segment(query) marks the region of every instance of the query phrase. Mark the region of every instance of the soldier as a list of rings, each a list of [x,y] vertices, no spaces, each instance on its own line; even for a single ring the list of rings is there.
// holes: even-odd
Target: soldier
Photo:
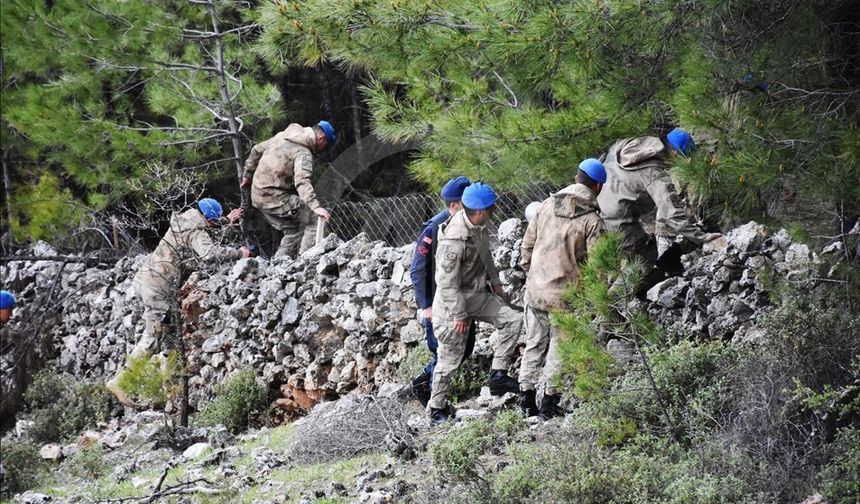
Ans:
[[[335,143],[336,135],[333,127],[328,121],[320,121],[315,127],[305,127],[294,123],[271,138],[254,146],[244,165],[245,174],[241,183],[242,189],[251,184],[252,205],[262,212],[269,223],[283,235],[276,255],[286,255],[294,258],[313,244],[314,229],[311,225],[311,212],[329,221],[330,213],[321,206],[312,184],[313,168],[313,153],[320,152]]]
[[[489,387],[493,395],[519,391],[518,382],[507,374],[518,339],[521,315],[502,301],[499,296],[504,294],[489,249],[489,235],[486,225],[494,212],[496,195],[489,186],[477,181],[465,189],[462,198],[463,210],[456,213],[440,226],[437,251],[435,256],[438,267],[435,274],[437,288],[432,307],[434,333],[438,341],[438,359],[433,375],[431,395],[429,403],[431,420],[434,425],[447,421],[451,414],[448,408],[447,395],[453,374],[462,362],[467,342],[467,331],[472,320],[481,320],[495,325],[499,331],[499,338],[494,351]]]
[[[598,212],[597,197],[606,181],[606,171],[600,161],[591,158],[580,162],[575,183],[566,187],[542,202],[526,231],[521,248],[521,266],[527,272],[525,312],[526,346],[521,365],[519,405],[528,416],[539,415],[544,420],[565,414],[559,404],[561,396],[552,380],[561,367],[557,346],[560,338],[559,328],[550,324],[549,311],[566,308],[563,298],[567,286],[579,280],[579,264],[586,260],[588,253],[604,230],[603,222]],[[544,396],[538,411],[535,386],[543,369]],[[545,366],[540,365],[545,355]]]
[[[440,195],[447,207],[426,222],[417,242],[410,270],[412,283],[415,293],[416,304],[421,312],[421,320],[425,330],[426,343],[432,355],[430,361],[412,382],[412,392],[425,408],[430,398],[432,378],[437,359],[437,341],[433,333],[432,316],[432,304],[436,288],[434,275],[435,271],[435,255],[439,226],[462,208],[461,198],[464,190],[471,182],[466,176],[459,176],[448,181],[442,189]],[[470,355],[474,344],[475,324],[471,323],[464,358]]]
[[[238,249],[216,245],[206,230],[217,225],[222,216],[222,206],[214,199],[205,198],[198,201],[198,208],[191,208],[180,214],[173,213],[170,220],[170,227],[154,251],[148,257],[136,274],[132,282],[135,293],[144,306],[144,333],[128,357],[137,358],[153,355],[158,348],[163,331],[163,321],[170,308],[171,300],[175,301],[182,281],[181,274],[184,269],[193,269],[195,261],[211,262],[240,259],[251,255],[250,250],[244,246]],[[125,369],[121,369],[106,385],[109,391],[115,395],[121,403],[130,404],[130,399],[119,386],[119,381]],[[238,208],[230,212],[227,219],[231,225],[243,217],[245,210]]]
[[[725,239],[721,233],[706,233],[689,220],[679,194],[665,170],[666,157],[679,154],[689,156],[696,147],[690,134],[678,127],[668,134],[665,145],[659,138],[650,136],[620,140],[611,146],[603,162],[610,182],[598,196],[598,202],[607,230],[623,232],[626,249],[644,262],[646,271],[656,264],[657,258],[657,247],[654,237],[646,232],[639,219],[657,207],[657,225],[685,238],[696,245],[714,241],[714,248],[725,248]]]
[[[4,324],[8,322],[12,315],[15,307],[17,303],[14,295],[6,290],[0,290],[0,323]]]

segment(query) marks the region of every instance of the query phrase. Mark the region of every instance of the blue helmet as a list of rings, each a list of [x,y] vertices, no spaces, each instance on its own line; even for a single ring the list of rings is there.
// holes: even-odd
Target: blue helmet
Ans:
[[[593,180],[601,184],[605,184],[607,177],[604,165],[598,160],[594,158],[587,158],[580,163],[578,167],[580,171],[584,172],[587,175]]]
[[[673,148],[675,150],[687,157],[696,148],[695,143],[691,135],[686,131],[679,127],[677,127],[670,132],[667,136],[667,140]]]
[[[327,140],[329,146],[334,145],[336,138],[336,133],[334,128],[329,121],[321,120],[316,126],[320,128],[324,133]]]
[[[0,290],[0,309],[11,309],[15,307],[17,303],[14,295],[9,292],[5,290]]]
[[[440,194],[441,198],[446,202],[450,203],[451,202],[460,201],[462,198],[464,190],[471,184],[470,180],[464,176],[460,176],[451,179],[442,187]]]
[[[203,198],[198,203],[198,207],[204,217],[207,221],[212,221],[220,219],[223,213],[221,205],[217,200],[210,198]]]
[[[464,191],[462,195],[462,202],[465,207],[472,210],[483,210],[491,208],[495,203],[497,196],[491,187],[481,182],[475,182],[468,186]]]

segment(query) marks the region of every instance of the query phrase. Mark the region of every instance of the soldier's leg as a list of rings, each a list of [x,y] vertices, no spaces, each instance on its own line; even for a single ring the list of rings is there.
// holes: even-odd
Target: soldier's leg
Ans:
[[[527,306],[524,313],[526,332],[526,346],[523,354],[519,376],[520,391],[534,390],[540,376],[543,360],[550,342],[550,326],[548,314],[543,311]]]
[[[487,293],[479,309],[475,312],[469,311],[470,315],[477,319],[493,324],[498,330],[497,338],[494,348],[494,357],[492,363],[489,384],[490,394],[497,396],[507,393],[519,393],[519,385],[518,381],[508,375],[508,370],[514,359],[514,352],[516,348],[522,323],[522,313],[518,312],[504,303],[497,297]]]
[[[271,226],[282,233],[282,238],[278,248],[273,256],[278,257],[286,256],[294,258],[298,255],[300,248],[303,235],[303,230],[297,210],[288,205],[282,207],[260,210]]]
[[[429,361],[422,370],[420,374],[411,381],[411,388],[414,395],[421,403],[425,408],[428,404],[430,397],[433,372],[437,362],[437,353],[438,343],[434,335],[431,321],[422,318],[422,324],[424,327],[427,346],[431,353],[431,357]]]
[[[275,257],[280,257],[285,256],[295,258],[299,255],[303,236],[303,230],[299,228],[297,229],[286,229],[282,232],[284,233]]]
[[[561,334],[561,329],[555,326],[549,325],[548,329],[549,343],[543,373],[543,380],[546,384],[545,395],[557,395],[558,391],[555,383],[561,370],[561,360],[558,347],[560,342]]]
[[[454,373],[462,362],[467,335],[454,332],[452,328],[452,321],[434,320],[433,329],[438,341],[437,353],[438,357],[433,376],[429,405],[431,409],[442,410],[447,406],[449,388]]]

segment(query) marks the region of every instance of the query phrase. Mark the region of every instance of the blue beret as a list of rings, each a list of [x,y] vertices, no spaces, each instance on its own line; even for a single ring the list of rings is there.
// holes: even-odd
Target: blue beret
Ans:
[[[0,309],[11,309],[15,307],[17,303],[16,304],[16,299],[14,295],[9,292],[4,290],[0,290]]]
[[[321,120],[316,126],[320,128],[324,133],[327,139],[329,146],[334,145],[336,138],[336,133],[334,128],[329,121]]]
[[[462,202],[465,208],[476,210],[483,210],[491,208],[495,203],[497,197],[496,194],[490,186],[479,182],[475,182],[467,187],[464,191],[462,197]]]
[[[584,172],[587,175],[593,180],[601,184],[606,182],[607,177],[604,165],[598,160],[594,158],[587,158],[580,163],[578,167],[580,171]]]
[[[668,141],[674,149],[686,156],[692,153],[696,146],[692,136],[686,131],[681,128],[674,128],[667,136]]]
[[[222,216],[223,212],[220,203],[214,199],[210,198],[203,198],[198,203],[198,207],[202,214],[204,215],[205,219],[210,221],[217,220]]]
[[[459,176],[449,180],[442,188],[440,194],[441,198],[447,202],[460,201],[464,191],[471,183],[467,177],[463,176]]]

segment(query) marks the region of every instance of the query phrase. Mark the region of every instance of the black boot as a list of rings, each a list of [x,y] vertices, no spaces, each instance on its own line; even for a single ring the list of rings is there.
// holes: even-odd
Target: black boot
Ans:
[[[441,425],[451,420],[451,413],[449,408],[439,409],[434,408],[430,408],[431,425],[436,426]]]
[[[430,399],[431,393],[431,377],[425,372],[423,372],[411,382],[411,390],[417,400],[419,400],[423,407],[426,407]]]
[[[517,403],[522,412],[528,417],[537,416],[539,412],[536,402],[536,392],[533,388],[532,390],[520,391]]]
[[[539,417],[545,421],[555,417],[563,416],[567,413],[559,404],[562,395],[550,395],[544,394],[539,411]]]
[[[519,384],[517,380],[507,375],[507,373],[503,370],[492,370],[491,373],[489,383],[490,394],[497,397],[509,392],[514,393],[519,393]]]

